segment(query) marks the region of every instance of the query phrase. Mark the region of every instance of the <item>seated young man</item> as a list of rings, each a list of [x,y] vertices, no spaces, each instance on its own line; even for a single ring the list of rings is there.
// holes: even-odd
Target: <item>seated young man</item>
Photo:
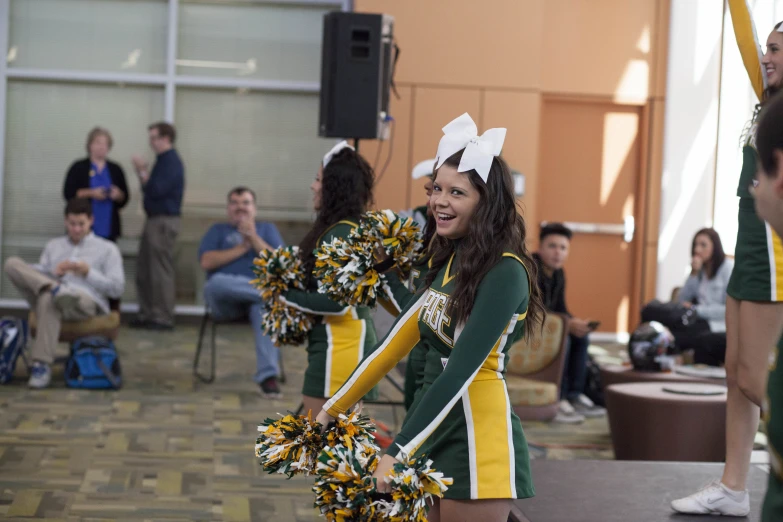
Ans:
[[[29,264],[17,257],[10,257],[5,264],[5,271],[13,285],[21,292],[37,315],[37,333],[31,347],[33,365],[28,385],[32,388],[46,388],[51,381],[51,369],[62,321],[79,321],[98,315],[109,313],[109,299],[119,299],[124,291],[125,279],[122,259],[119,249],[114,243],[93,234],[91,230],[93,222],[92,205],[88,199],[71,199],[65,207],[65,227],[68,235],[50,240],[45,247],[37,265]]]
[[[213,318],[218,321],[229,321],[249,316],[255,338],[257,365],[254,381],[259,383],[263,396],[278,399],[281,395],[277,378],[279,371],[279,351],[268,336],[264,335],[261,328],[263,305],[259,292],[249,283],[254,277],[252,269],[254,257],[262,250],[274,249],[284,244],[277,229],[273,224],[256,221],[256,194],[248,187],[236,187],[228,193],[227,213],[229,222],[214,224],[202,239],[199,250],[200,265],[207,273],[208,279],[204,289],[205,301]]]
[[[542,227],[540,234],[539,251],[533,255],[538,264],[538,280],[545,306],[549,311],[564,314],[570,317],[569,328],[568,349],[561,386],[561,399],[558,413],[554,421],[566,423],[579,423],[584,421],[585,417],[597,417],[605,414],[605,409],[597,406],[584,394],[587,374],[587,352],[589,345],[588,335],[590,331],[587,320],[574,317],[569,313],[565,299],[565,286],[566,282],[563,267],[568,257],[572,232],[562,224],[554,223]]]

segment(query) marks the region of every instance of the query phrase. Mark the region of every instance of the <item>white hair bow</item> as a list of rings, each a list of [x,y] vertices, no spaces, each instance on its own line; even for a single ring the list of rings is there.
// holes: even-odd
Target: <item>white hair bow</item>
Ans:
[[[436,160],[433,158],[431,159],[425,160],[417,164],[413,169],[412,173],[412,177],[414,180],[419,179],[426,176],[433,176],[433,168]]]
[[[334,156],[344,149],[356,150],[353,146],[349,145],[347,141],[343,140],[332,148],[331,150],[324,155],[322,165],[325,168]]]
[[[438,147],[436,169],[440,167],[448,158],[460,150],[465,149],[458,167],[457,172],[464,172],[475,169],[482,179],[486,183],[493,159],[501,153],[506,133],[506,128],[495,128],[487,130],[481,137],[477,135],[477,126],[468,114],[464,113],[443,128],[444,135],[441,139]]]

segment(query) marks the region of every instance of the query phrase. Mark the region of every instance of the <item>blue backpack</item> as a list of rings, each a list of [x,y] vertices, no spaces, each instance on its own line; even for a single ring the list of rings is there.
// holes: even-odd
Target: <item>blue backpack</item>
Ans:
[[[111,340],[101,336],[88,336],[76,340],[71,347],[71,354],[66,363],[65,374],[66,386],[73,388],[96,389],[119,389],[122,384],[122,377],[120,363],[116,348]]]
[[[0,320],[0,384],[4,384],[12,379],[17,361],[20,355],[29,369],[30,365],[24,353],[27,341],[27,323],[25,320],[13,317],[2,317]]]

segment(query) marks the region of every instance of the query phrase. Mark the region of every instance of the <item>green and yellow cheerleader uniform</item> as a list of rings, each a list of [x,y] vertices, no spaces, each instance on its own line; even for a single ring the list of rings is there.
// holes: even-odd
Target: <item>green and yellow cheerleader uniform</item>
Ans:
[[[306,396],[318,398],[330,398],[348,378],[359,363],[373,348],[377,342],[377,337],[369,308],[363,307],[343,306],[333,301],[326,296],[317,292],[317,285],[314,281],[307,291],[297,290],[289,290],[282,297],[283,303],[316,316],[315,324],[308,336],[308,364],[305,375],[302,393]],[[318,246],[337,238],[346,238],[352,229],[358,225],[354,222],[345,220],[332,226],[319,238]],[[372,390],[365,398],[369,400],[377,399],[377,390]]]
[[[388,451],[394,457],[401,450],[408,454],[425,453],[434,461],[433,466],[455,480],[444,496],[449,499],[526,498],[535,494],[530,471],[528,449],[519,418],[513,412],[504,378],[507,349],[523,334],[529,296],[529,279],[522,261],[513,254],[504,254],[503,258],[489,271],[480,284],[469,319],[463,324],[454,324],[448,313],[448,299],[456,287],[451,269],[455,256],[437,275],[430,288],[416,295],[402,312],[389,333],[374,352],[366,358],[345,384],[323,407],[333,416],[343,413],[355,403],[408,353],[417,346],[424,349],[426,359],[423,383],[398,435]]]
[[[783,347],[783,339],[774,350],[770,366],[767,389],[767,396],[763,406],[763,413],[768,439],[768,449],[770,465],[770,473],[768,481],[768,488],[762,510],[762,522],[778,522],[783,520],[783,364],[778,364],[778,356]]]
[[[429,257],[424,256],[412,266],[411,273],[408,285],[404,284],[395,272],[383,274],[383,288],[387,302],[391,303],[390,311],[394,311],[393,315],[397,316],[414,297],[424,281],[429,267]],[[422,384],[426,359],[426,350],[422,347],[417,345],[408,355],[403,389],[404,393],[404,408],[409,411],[413,403],[416,391]]]
[[[743,147],[743,163],[737,193],[739,198],[738,229],[735,253],[735,264],[728,286],[728,295],[739,300],[771,302],[783,301],[783,243],[778,235],[756,213],[750,187],[755,183],[757,155],[755,147],[756,122],[758,110],[753,117],[746,141]],[[743,61],[759,101],[763,100],[764,92],[767,87],[766,73],[761,64],[761,53],[747,0],[729,0],[729,7],[737,41]]]

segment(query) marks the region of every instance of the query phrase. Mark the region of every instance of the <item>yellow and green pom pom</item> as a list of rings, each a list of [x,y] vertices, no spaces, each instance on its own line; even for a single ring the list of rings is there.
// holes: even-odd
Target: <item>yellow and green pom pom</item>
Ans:
[[[371,522],[377,521],[376,506],[372,498],[375,488],[372,474],[378,465],[378,457],[375,452],[366,453],[355,446],[351,449],[341,444],[334,446],[326,446],[320,453],[316,467],[317,480],[313,488],[316,496],[315,505],[327,521],[334,522],[350,521]]]
[[[265,312],[262,319],[262,328],[276,346],[289,344],[294,345],[301,344],[306,341],[308,333],[313,327],[313,318],[307,314],[282,303],[279,297],[289,289],[305,289],[305,277],[298,247],[294,246],[262,251],[254,260],[253,269],[256,276],[250,283],[258,289],[265,304]]]
[[[290,288],[305,289],[305,280],[302,262],[299,256],[299,249],[295,246],[290,247],[282,247],[272,250],[265,250],[260,252],[253,262],[253,270],[256,276],[250,283],[258,289],[264,302],[278,297]]]
[[[274,299],[271,303],[266,305],[266,310],[262,318],[262,329],[270,338],[275,346],[292,345],[301,345],[307,341],[308,335],[313,326],[313,321],[312,316],[294,308],[284,304],[278,299]]]
[[[346,239],[335,238],[331,241],[322,245],[316,253],[316,261],[313,274],[318,281],[319,292],[342,304],[353,306],[365,305],[374,306],[376,302],[381,282],[380,274],[374,268],[373,245],[362,242],[360,238]]]
[[[385,210],[367,212],[359,227],[367,230],[359,233],[364,237],[372,238],[385,249],[386,253],[394,259],[397,268],[405,278],[410,272],[412,264],[419,256],[424,247],[422,242],[420,229],[416,222],[410,217],[402,217],[389,209]]]
[[[415,457],[410,457],[402,453],[397,458],[401,461],[395,464],[391,471],[389,480],[391,488],[392,501],[378,501],[377,511],[380,515],[380,520],[386,520],[394,522],[427,522],[428,502],[431,506],[434,497],[442,498],[443,494],[454,481],[450,478],[444,477],[442,472],[438,472],[432,468],[433,462],[423,455]]]
[[[255,454],[264,470],[273,473],[286,474],[289,478],[299,474],[308,475],[315,469],[316,460],[323,446],[323,441],[319,424],[312,421],[310,416],[288,414],[279,420],[267,419],[258,426],[259,435],[256,441]]]
[[[344,305],[357,306],[361,305],[374,307],[382,287],[383,281],[376,267],[375,250],[381,248],[393,259],[398,269],[406,276],[413,262],[419,255],[423,247],[418,226],[411,218],[404,218],[389,210],[368,212],[346,239],[337,238],[323,245],[316,253],[316,260],[314,274],[319,283],[319,292]]]
[[[259,435],[256,441],[255,452],[261,466],[270,473],[280,473],[291,477],[298,474],[307,475],[315,471],[318,455],[325,446],[343,446],[364,456],[374,455],[378,453],[379,449],[374,440],[374,425],[368,416],[350,412],[345,415],[341,415],[322,432],[322,425],[312,419],[311,415],[300,415],[288,414],[277,420],[268,418],[258,426]]]

